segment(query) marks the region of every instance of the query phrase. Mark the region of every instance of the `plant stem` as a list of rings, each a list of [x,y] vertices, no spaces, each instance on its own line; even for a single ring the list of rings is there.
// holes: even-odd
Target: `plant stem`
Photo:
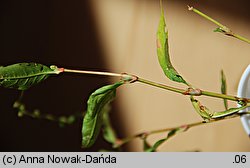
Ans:
[[[240,113],[237,113],[233,115],[227,117],[216,119],[210,120],[209,122],[205,122],[201,121],[202,122],[197,122],[189,124],[183,125],[176,127],[167,128],[156,130],[148,131],[139,133],[125,138],[118,141],[116,142],[118,143],[113,146],[115,147],[120,147],[125,144],[137,138],[141,138],[145,136],[146,134],[147,138],[150,134],[151,135],[166,132],[167,132],[183,127],[187,128],[184,132],[193,127],[199,126],[201,125],[208,124],[220,121],[227,119],[231,119],[237,117],[248,114],[250,114],[250,112],[244,112]]]
[[[190,95],[187,90],[177,88],[161,84],[151,81],[141,78],[138,77],[137,81],[145,84],[153,86],[167,90],[172,91],[178,93],[184,94],[186,95]],[[192,96],[198,96],[202,95],[212,97],[226,99],[234,101],[239,101],[250,102],[250,99],[243,98],[239,98],[235,96],[228,95],[217,93],[206,91],[200,90],[200,94],[194,95]]]
[[[148,137],[149,135],[156,134],[164,132],[167,132],[175,129],[181,127],[181,126],[177,127],[174,127],[162,129],[149,131],[139,133],[125,138],[121,139],[117,142],[118,143],[114,145],[115,149],[116,147],[120,147],[125,144],[137,138],[140,138],[146,135]],[[203,124],[203,122],[198,122],[190,124],[188,124],[184,126],[192,127],[197,126]]]
[[[98,75],[109,76],[118,77],[122,77],[122,74],[116,73],[107,72],[93,71],[78,70],[67,69],[64,69],[63,73],[64,72],[74,73],[87,74]]]
[[[83,114],[82,113],[78,113],[68,116],[56,116],[52,114],[46,114],[40,113],[40,111],[39,110],[35,110],[31,112],[31,111],[26,110],[25,104],[24,104],[18,100],[19,101],[15,101],[15,103],[13,105],[14,108],[18,110],[18,116],[21,117],[25,115],[26,116],[30,116],[28,117],[39,119],[43,119],[51,121],[56,122],[62,125],[62,124],[66,124],[68,125],[73,124],[76,120],[78,118],[82,118],[83,116]]]
[[[208,20],[212,22],[220,27],[226,27],[224,25],[212,18],[198,10],[192,7],[188,6],[188,10],[191,11],[192,11],[203,17]]]
[[[243,101],[243,99],[241,98],[237,98],[239,97],[223,94],[217,93],[206,91],[202,91],[202,95],[208,96],[211,97],[221,98],[234,101]],[[250,102],[250,100],[248,99],[245,100],[248,102]]]
[[[122,80],[126,82],[130,82],[131,83],[136,81],[137,80],[137,76],[131,75],[124,73],[115,73],[109,72],[93,71],[77,70],[67,69],[63,69],[63,72],[76,73],[85,74],[98,75],[109,76],[116,77],[120,77],[121,79]]]
[[[153,86],[167,90],[172,91],[174,92],[184,94],[182,93],[186,92],[186,90],[173,87],[161,84],[151,81],[141,78],[138,78],[137,81],[145,84]]]
[[[245,42],[250,44],[250,40],[240,35],[233,33],[228,27],[224,25],[212,18],[198,10],[192,7],[188,6],[188,10],[192,11],[206,19],[217,25],[221,31],[220,32],[224,33],[226,35],[231,36]]]
[[[121,79],[122,80],[127,81],[131,83],[136,81],[139,82],[149,85],[167,90],[185,95],[189,95],[198,96],[202,95],[206,96],[220,98],[234,101],[238,101],[250,102],[250,99],[242,98],[237,98],[239,97],[229,95],[205,91],[198,89],[194,89],[193,91],[198,93],[192,93],[187,89],[188,90],[173,87],[162,84],[144,79],[142,78],[137,77],[139,76],[123,73],[113,73],[109,72],[93,71],[77,70],[67,69],[63,69],[63,72],[76,73],[85,74],[100,75],[107,76],[120,77]]]
[[[240,35],[236,34],[235,34],[232,36],[240,40],[241,40],[250,44],[250,40]]]

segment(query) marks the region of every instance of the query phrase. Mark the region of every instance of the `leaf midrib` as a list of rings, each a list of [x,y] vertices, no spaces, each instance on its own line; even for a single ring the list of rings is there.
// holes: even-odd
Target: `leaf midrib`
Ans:
[[[48,72],[38,73],[30,75],[22,76],[23,75],[16,77],[4,77],[4,76],[1,78],[0,79],[19,79],[30,78],[36,76],[47,75],[54,74],[58,74],[54,71],[50,71],[52,72]]]

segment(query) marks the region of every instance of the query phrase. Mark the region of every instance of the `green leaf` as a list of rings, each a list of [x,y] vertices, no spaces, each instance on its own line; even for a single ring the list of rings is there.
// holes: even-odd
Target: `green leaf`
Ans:
[[[241,110],[245,109],[245,108],[249,106],[240,106],[242,107],[234,108],[230,108],[227,110],[219,112],[215,112],[212,117],[213,119],[225,117],[236,113],[240,111]]]
[[[224,31],[219,27],[215,29],[212,31],[217,32],[224,33]]]
[[[105,110],[105,106],[111,102],[115,97],[116,93],[116,88],[122,85],[124,82],[121,81],[114,84],[105,86],[98,89],[93,93],[90,96],[87,103],[87,111],[85,115],[83,120],[82,133],[82,147],[87,148],[92,146],[95,142],[100,131],[101,127],[103,123],[103,114]]]
[[[183,83],[187,85],[189,85],[183,78],[175,69],[172,64],[170,60],[169,50],[168,39],[168,32],[165,31],[166,24],[165,23],[164,12],[161,4],[161,13],[160,20],[157,32],[157,50],[158,60],[163,71],[166,76],[171,80],[177,82]]]
[[[110,121],[109,113],[110,109],[109,105],[105,106],[106,109],[104,109],[103,118],[103,136],[106,141],[112,144],[114,144],[116,142],[117,136],[114,129],[113,128]]]
[[[147,152],[151,151],[149,152],[156,152],[156,150],[152,149],[152,146],[147,142],[146,138],[143,138],[143,151]]]
[[[25,90],[36,84],[41,82],[53,74],[58,74],[63,71],[55,66],[51,66],[50,68],[44,65],[35,63],[17,63],[19,64],[15,64],[3,67],[2,65],[0,68],[0,86],[2,86],[6,88],[14,88],[20,90]]]
[[[193,98],[193,96],[190,97],[190,98],[193,106],[196,111],[205,121],[209,121],[212,117],[213,116],[213,112],[208,109],[208,108],[204,106],[197,100]]]
[[[226,78],[224,73],[222,69],[221,71],[221,93],[223,94],[227,94],[227,89]],[[227,99],[223,99],[225,108],[227,111],[228,107],[228,103]]]
[[[161,139],[156,142],[152,147],[147,149],[146,152],[152,152],[156,151],[158,147],[168,140],[168,139],[172,137],[178,133],[186,131],[188,128],[187,126],[182,126],[184,127],[179,127],[170,131],[167,135],[166,138]]]

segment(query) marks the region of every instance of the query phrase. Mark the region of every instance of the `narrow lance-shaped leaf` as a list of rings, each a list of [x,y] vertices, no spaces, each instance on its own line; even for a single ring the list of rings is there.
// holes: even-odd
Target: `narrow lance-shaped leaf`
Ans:
[[[166,137],[166,138],[161,139],[156,142],[152,147],[147,149],[146,152],[152,152],[156,151],[158,147],[168,140],[168,139],[172,137],[178,133],[186,131],[188,128],[187,126],[182,126],[184,127],[179,127],[170,131]]]
[[[223,94],[227,94],[227,89],[226,78],[224,73],[222,69],[221,71],[221,93]],[[227,99],[223,99],[225,108],[227,111],[228,107],[228,103]]]
[[[110,103],[115,97],[116,93],[116,88],[120,86],[125,82],[121,81],[112,85],[108,85],[100,88],[91,94],[88,100],[87,105],[87,111],[85,115],[83,120],[82,133],[82,147],[87,148],[92,146],[95,142],[100,131],[101,127],[103,123],[103,114],[105,110],[106,105]]]
[[[210,110],[206,107],[202,105],[201,104],[200,102],[192,97],[191,96],[191,101],[195,109],[198,113],[205,121],[209,121],[211,119],[216,119],[226,117],[234,114],[239,112],[239,111],[244,109],[250,106],[250,104],[245,105],[240,107],[234,108],[230,108],[227,110],[218,112],[214,112]]]
[[[175,69],[172,64],[170,60],[169,50],[168,39],[168,32],[165,31],[166,23],[165,25],[164,11],[162,5],[161,6],[161,13],[160,20],[157,32],[157,50],[158,60],[162,69],[163,69],[165,75],[171,80],[177,82],[183,83],[189,85]]]
[[[114,144],[116,142],[117,138],[117,136],[114,129],[113,128],[111,124],[109,115],[110,109],[109,105],[107,105],[104,110],[103,117],[103,136],[106,141],[112,144]]]
[[[63,71],[63,69],[52,66],[48,67],[44,65],[35,63],[17,63],[19,64],[15,64],[3,67],[2,65],[0,68],[0,86],[2,86],[6,88],[14,88],[20,90],[25,90],[36,84],[41,82],[46,79],[51,75],[54,74],[58,74]]]
[[[244,109],[250,106],[250,105],[245,105],[247,106],[243,106],[236,108],[229,108],[228,110],[219,112],[215,112],[212,117],[213,119],[225,117],[231,115],[232,115],[239,112],[239,111]]]
[[[213,115],[213,112],[208,109],[208,108],[204,106],[197,100],[193,98],[193,96],[190,97],[190,98],[193,106],[196,111],[205,121],[209,121]]]

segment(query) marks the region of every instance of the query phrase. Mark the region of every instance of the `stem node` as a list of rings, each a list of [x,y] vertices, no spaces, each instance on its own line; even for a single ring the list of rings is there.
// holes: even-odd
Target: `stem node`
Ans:
[[[126,73],[122,73],[121,76],[121,80],[129,83],[133,83],[137,81],[138,79],[138,77],[134,75],[131,75]]]
[[[196,88],[188,88],[184,93],[183,91],[183,95],[187,95],[198,96],[202,95],[202,91],[200,89]]]

